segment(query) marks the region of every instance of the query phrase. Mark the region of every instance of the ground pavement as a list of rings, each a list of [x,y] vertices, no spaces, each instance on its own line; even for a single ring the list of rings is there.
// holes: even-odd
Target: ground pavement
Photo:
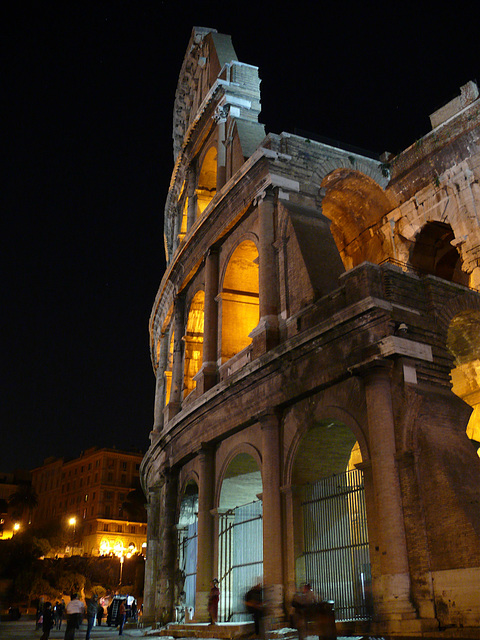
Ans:
[[[39,640],[42,634],[42,629],[35,630],[35,620],[21,620],[15,621],[0,621],[0,640]],[[112,640],[119,637],[118,628],[103,626],[93,628],[90,637],[91,640]],[[125,638],[144,636],[144,630],[138,629],[124,629],[122,637]],[[52,629],[50,636],[50,640],[63,639],[65,632],[65,626],[60,631]],[[84,640],[87,626],[85,622],[75,633],[75,640]]]

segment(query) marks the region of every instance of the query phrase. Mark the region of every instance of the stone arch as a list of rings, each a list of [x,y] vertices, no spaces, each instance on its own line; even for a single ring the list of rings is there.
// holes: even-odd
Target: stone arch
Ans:
[[[356,169],[348,168],[336,168],[332,172],[326,175],[321,182],[321,186],[323,194],[322,203],[322,212],[332,222],[331,231],[346,268],[351,268],[365,261],[379,264],[385,257],[382,237],[378,230],[383,218],[392,208],[392,204],[388,196],[376,180]]]
[[[286,465],[287,509],[288,526],[292,533],[293,544],[290,553],[291,578],[297,585],[305,581],[312,582],[315,589],[320,589],[326,599],[334,599],[340,620],[348,618],[350,608],[354,608],[358,617],[368,617],[369,602],[367,593],[370,589],[371,581],[367,516],[362,472],[354,467],[363,460],[358,453],[362,449],[367,459],[368,449],[360,424],[349,411],[336,405],[324,404],[313,408],[304,421],[297,429],[291,444]],[[357,453],[356,459],[352,459],[352,452]]]
[[[168,340],[168,344],[167,361],[164,373],[165,379],[165,406],[167,406],[170,400],[171,387],[172,383],[173,358],[174,346],[174,329],[173,322],[169,332],[165,335],[165,339]]]
[[[364,421],[360,413],[365,410],[364,403],[363,386],[358,378],[352,378],[338,388],[327,390],[319,400],[315,395],[303,401],[292,409],[292,419],[295,431],[286,454],[283,483],[288,486],[292,484],[293,467],[300,443],[312,424],[325,424],[329,422],[343,425],[350,430],[354,437],[353,447],[357,442],[362,460],[366,463],[370,458],[369,447],[366,435],[362,425]]]
[[[337,406],[324,406],[315,414],[314,424],[319,426],[317,432],[311,440],[309,449],[313,456],[312,461],[318,462],[318,453],[315,449],[314,445],[324,430],[337,429],[337,438],[333,439],[328,455],[329,459],[329,465],[322,473],[322,477],[339,473],[347,470],[352,452],[357,443],[360,451],[360,460],[368,460],[368,449],[366,440],[360,426],[349,412]],[[295,484],[295,464],[300,448],[304,444],[309,432],[312,431],[312,421],[303,425],[301,429],[297,430],[288,453],[285,471],[285,484]],[[318,471],[317,464],[308,464],[312,473]],[[339,443],[344,448],[338,452]]]
[[[412,266],[422,273],[427,273],[460,284],[467,286],[469,278],[468,274],[462,271],[462,261],[461,256],[456,247],[451,244],[455,237],[452,227],[448,224],[438,221],[428,221],[417,233],[410,251],[409,261]]]
[[[183,603],[188,607],[195,606],[196,578],[197,566],[198,505],[199,483],[197,473],[191,472],[183,480],[182,489],[179,493],[176,523],[177,533],[177,569],[175,573],[174,588],[174,598],[175,604]]]
[[[262,491],[261,457],[258,451],[254,446],[247,443],[242,443],[233,449],[225,460],[220,471],[218,478],[217,493],[215,502],[218,508],[223,510],[230,509],[255,500]]]
[[[226,263],[222,279],[221,298],[221,361],[225,362],[248,346],[252,340],[250,336],[251,331],[257,326],[259,319],[259,291],[258,250],[256,245],[251,239],[245,239],[235,247]]]
[[[203,348],[204,322],[204,303],[205,295],[203,290],[198,290],[192,298],[189,308],[184,339],[185,343],[184,370],[184,398],[195,389],[196,385],[195,376],[202,366]]]
[[[385,166],[378,162],[361,156],[344,152],[333,157],[327,157],[322,161],[317,164],[310,180],[314,185],[322,186],[324,179],[338,170],[354,170],[362,174],[376,183],[383,191],[389,183],[389,173]]]
[[[196,192],[197,196],[197,217],[201,216],[210,202],[216,194],[217,178],[217,147],[213,145],[206,150],[201,163],[198,176]]]
[[[191,469],[185,476],[182,481],[178,495],[177,514],[177,522],[180,522],[181,516],[182,501],[185,495],[193,495],[192,491],[194,486],[196,487],[196,494],[198,499],[198,492],[199,480],[197,472]]]

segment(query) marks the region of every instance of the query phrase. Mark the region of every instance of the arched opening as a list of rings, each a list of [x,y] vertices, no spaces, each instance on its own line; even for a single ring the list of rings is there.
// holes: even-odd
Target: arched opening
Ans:
[[[449,326],[447,341],[447,347],[454,357],[454,367],[451,374],[453,392],[473,408],[466,430],[467,434],[480,457],[480,311],[465,311],[454,317]]]
[[[219,503],[219,540],[218,573],[220,592],[219,621],[239,621],[248,619],[243,602],[246,591],[255,584],[263,573],[263,546],[262,503],[258,496],[262,494],[262,482],[261,473],[255,460],[250,454],[240,453],[229,463],[223,479]]]
[[[198,291],[193,298],[191,303],[187,322],[186,333],[184,338],[185,342],[184,386],[184,398],[195,389],[196,385],[194,378],[202,366],[203,349],[204,317],[204,291]]]
[[[174,331],[172,327],[169,346],[169,348],[166,368],[164,372],[165,380],[165,406],[167,406],[170,400],[171,389],[172,379],[173,357],[174,347]]]
[[[252,241],[248,240],[241,243],[235,250],[229,261],[225,274],[221,296],[222,302],[222,329],[221,358],[223,363],[248,346],[252,341],[250,333],[259,323],[259,293],[258,250]]]
[[[298,446],[292,470],[292,482],[295,571],[297,584],[309,581],[324,599],[335,601],[336,620],[368,619],[371,611],[371,576],[363,479],[363,473],[354,466],[362,461],[360,449],[353,432],[342,422],[331,420],[323,420],[313,425],[303,436]]]
[[[217,151],[216,147],[211,147],[206,154],[203,160],[199,174],[196,192],[197,194],[197,217],[201,216],[203,212],[215,195],[216,191],[217,177]]]
[[[322,186],[324,193],[322,200],[322,213],[332,221],[331,232],[341,256],[345,269],[350,269],[366,261],[378,264],[385,259],[385,253],[380,234],[372,233],[373,228],[379,224],[385,214],[392,209],[392,205],[387,194],[374,179],[358,170],[343,167],[334,170],[323,179]],[[354,167],[356,159],[352,156],[349,160]]]
[[[187,229],[188,200],[185,189],[187,184],[184,181],[182,188],[180,196],[178,200],[178,209],[180,217],[179,232],[178,237],[181,242],[186,235]]]
[[[468,275],[462,271],[462,261],[457,250],[451,243],[454,239],[454,234],[450,225],[439,222],[428,222],[417,235],[410,253],[410,264],[423,273],[430,274],[468,287]]]
[[[195,606],[196,574],[197,568],[197,546],[198,524],[198,486],[194,480],[190,480],[187,484],[180,503],[177,531],[178,538],[177,543],[177,556],[178,568],[175,589],[175,600],[177,611],[177,617],[179,621],[184,617],[186,608],[193,610]]]

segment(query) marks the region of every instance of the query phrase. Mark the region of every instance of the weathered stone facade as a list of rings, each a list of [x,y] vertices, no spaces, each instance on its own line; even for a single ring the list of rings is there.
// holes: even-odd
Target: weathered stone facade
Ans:
[[[374,632],[397,634],[480,625],[480,461],[476,449],[480,436],[480,142],[478,90],[473,82],[462,88],[461,96],[432,116],[433,131],[397,156],[376,160],[287,133],[266,135],[258,120],[260,98],[257,68],[237,62],[230,38],[208,29],[194,28],[179,80],[174,117],[174,168],[165,210],[166,269],[153,309],[150,326],[152,360],[156,376],[156,402],[151,444],[141,468],[149,505],[145,616],[171,619],[187,577],[180,561],[179,531],[193,524],[197,547],[193,586],[195,621],[207,620],[206,603],[210,582],[231,560],[219,543],[223,521],[249,500],[261,499],[263,575],[272,615],[280,622],[286,615],[297,584],[309,577],[306,539],[311,533],[304,516],[306,486],[356,467],[363,472],[371,594],[363,590],[367,614],[343,618],[344,624]],[[326,528],[337,516],[328,514],[315,521]],[[326,597],[337,585],[316,584]]]

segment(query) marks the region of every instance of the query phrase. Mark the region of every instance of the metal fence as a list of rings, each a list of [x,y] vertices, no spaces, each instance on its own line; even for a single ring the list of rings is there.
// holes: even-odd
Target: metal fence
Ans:
[[[224,622],[248,620],[252,617],[245,612],[244,601],[244,596],[247,590],[259,581],[259,577],[263,576],[263,544],[262,505],[261,501],[256,501],[228,511],[220,516],[219,523],[219,587],[220,591],[219,612],[219,620]]]
[[[198,523],[196,521],[178,531],[178,543],[179,565],[184,577],[184,588],[185,596],[184,603],[186,608],[195,607],[196,576],[197,558]]]
[[[344,474],[330,477],[305,487],[305,499],[302,505],[304,529],[304,554],[306,577],[320,593],[323,599],[334,601],[337,621],[361,619],[369,619],[371,615],[371,577],[363,478],[363,473],[359,470],[355,469]]]

